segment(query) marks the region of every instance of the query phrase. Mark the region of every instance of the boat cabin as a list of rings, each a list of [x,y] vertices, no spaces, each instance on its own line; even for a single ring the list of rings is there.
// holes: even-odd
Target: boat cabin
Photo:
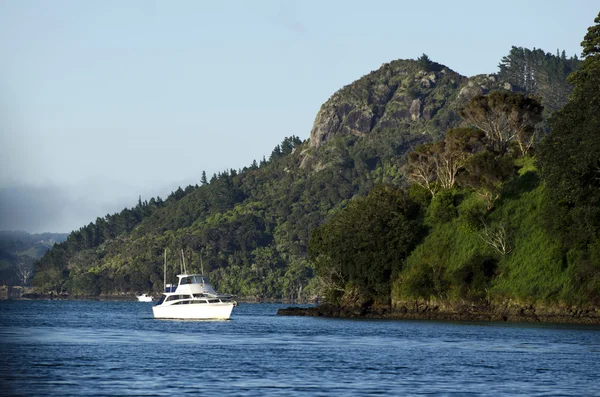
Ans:
[[[178,275],[178,283],[177,287],[169,284],[165,287],[165,293],[172,293],[190,295],[204,294],[217,295],[216,291],[214,290],[207,277],[199,274],[182,274]]]
[[[233,295],[227,295],[217,294],[210,283],[207,277],[199,274],[180,274],[177,286],[168,283],[165,288],[165,292],[157,305],[158,306],[168,302],[175,305],[186,304],[203,304],[231,302]]]

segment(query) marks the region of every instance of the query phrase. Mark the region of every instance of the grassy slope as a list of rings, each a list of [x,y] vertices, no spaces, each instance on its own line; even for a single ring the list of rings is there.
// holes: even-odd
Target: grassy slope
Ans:
[[[569,281],[563,252],[555,238],[547,233],[542,224],[541,207],[544,196],[544,187],[540,183],[531,158],[522,163],[519,176],[505,185],[501,198],[490,213],[485,216],[484,221],[489,228],[502,226],[506,229],[511,252],[502,255],[481,239],[482,226],[468,222],[466,214],[478,199],[474,193],[466,193],[456,208],[456,217],[446,222],[430,224],[430,232],[419,247],[408,257],[403,271],[395,283],[394,298],[398,300],[416,298],[433,298],[451,300],[469,300],[488,299],[492,301],[511,301],[525,304],[571,302],[578,297],[568,290]],[[486,278],[485,262],[494,271]]]

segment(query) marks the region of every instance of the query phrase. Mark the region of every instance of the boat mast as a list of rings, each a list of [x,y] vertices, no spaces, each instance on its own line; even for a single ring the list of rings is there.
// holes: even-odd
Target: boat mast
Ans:
[[[186,275],[187,273],[187,272],[185,264],[184,253],[182,248],[181,250],[182,260],[183,270]]]
[[[164,254],[164,260],[163,271],[164,275],[163,282],[163,290],[166,291],[166,258],[167,250],[165,247]]]

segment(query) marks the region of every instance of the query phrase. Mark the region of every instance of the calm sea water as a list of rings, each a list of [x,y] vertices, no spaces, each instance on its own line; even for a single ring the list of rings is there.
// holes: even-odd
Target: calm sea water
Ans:
[[[121,395],[305,396],[436,395],[521,395],[600,396],[600,327],[527,324],[351,320],[276,316],[278,304],[242,304],[235,308],[230,321],[177,321],[152,319],[151,303],[94,301],[1,301],[0,306],[0,394],[30,396]]]

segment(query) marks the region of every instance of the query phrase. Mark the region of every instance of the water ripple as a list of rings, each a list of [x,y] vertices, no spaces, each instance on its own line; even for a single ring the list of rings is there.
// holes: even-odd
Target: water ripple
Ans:
[[[404,395],[529,395],[598,396],[597,375],[600,371],[600,327],[515,324],[467,324],[409,321],[374,321],[274,316],[279,304],[243,304],[236,308],[230,321],[156,321],[151,316],[151,306],[134,302],[60,301],[0,301],[0,347],[4,363],[0,368],[0,395],[84,396],[93,395],[190,395],[207,394],[241,396],[361,396]]]

